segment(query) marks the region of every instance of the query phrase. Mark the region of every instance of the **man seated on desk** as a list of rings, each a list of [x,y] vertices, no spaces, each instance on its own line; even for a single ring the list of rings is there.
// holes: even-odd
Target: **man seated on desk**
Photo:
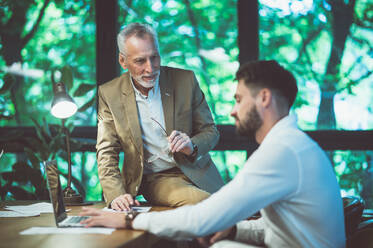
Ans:
[[[81,214],[94,216],[84,222],[88,226],[100,225],[121,228],[129,228],[145,230],[160,236],[182,239],[205,236],[198,241],[207,246],[215,243],[213,247],[251,247],[255,246],[280,247],[329,247],[333,248],[345,246],[345,236],[343,206],[339,187],[331,164],[322,149],[302,131],[297,128],[295,116],[289,115],[289,110],[295,99],[297,92],[296,80],[291,73],[272,60],[252,62],[243,65],[235,75],[238,82],[235,97],[236,103],[231,113],[236,120],[235,124],[239,133],[248,136],[254,135],[256,140],[260,145],[233,180],[207,199],[193,206],[186,206],[170,211],[144,213],[136,215],[128,214],[118,219],[119,213],[109,213],[85,207]],[[262,217],[254,221],[244,220],[260,210]]]
[[[157,33],[148,25],[137,23],[128,24],[118,35],[119,61],[122,68],[128,71],[119,77],[100,86],[98,90],[98,119],[97,154],[98,172],[100,181],[107,204],[116,210],[128,209],[131,204],[140,204],[132,198],[139,194],[143,194],[152,205],[162,205],[175,207],[187,204],[194,204],[206,198],[223,186],[223,181],[208,153],[217,143],[219,134],[213,121],[210,110],[193,72],[185,70],[162,66],[158,46]],[[118,166],[120,150],[124,152],[124,159],[121,173]]]

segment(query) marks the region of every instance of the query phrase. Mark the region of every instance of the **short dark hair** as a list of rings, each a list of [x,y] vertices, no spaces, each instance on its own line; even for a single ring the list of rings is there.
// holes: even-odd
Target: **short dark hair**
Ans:
[[[293,104],[295,100],[298,90],[296,80],[292,73],[280,65],[277,61],[273,60],[263,60],[261,61],[254,61],[248,62],[242,65],[236,73],[236,80],[244,80],[245,84],[248,88],[260,89],[267,88],[273,91],[283,97],[287,100],[290,108]]]

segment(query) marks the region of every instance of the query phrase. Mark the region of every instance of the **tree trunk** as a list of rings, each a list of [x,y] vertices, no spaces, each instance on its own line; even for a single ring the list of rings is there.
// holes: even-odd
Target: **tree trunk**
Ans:
[[[355,0],[350,1],[346,4],[344,0],[333,0],[335,1],[330,1],[332,17],[332,32],[333,38],[331,50],[324,81],[320,88],[321,92],[321,99],[317,121],[317,129],[333,129],[336,127],[336,123],[334,107],[334,98],[337,89],[336,85],[340,80],[340,66],[344,51],[346,39],[350,32],[350,28],[353,22],[353,17],[355,4]]]
[[[196,20],[190,4],[190,0],[184,0],[184,3],[186,6],[187,11],[189,19],[193,28],[194,33],[195,35],[195,39],[197,54],[201,62],[202,66],[202,72],[201,76],[202,76],[207,85],[208,85],[212,84],[207,74],[207,64],[205,59],[204,58],[199,52],[202,48],[199,29],[198,28],[198,24]],[[215,120],[217,117],[215,109],[215,105],[214,104],[210,106],[212,114]],[[211,98],[209,99],[214,99],[209,87],[208,86],[207,93],[207,95]]]

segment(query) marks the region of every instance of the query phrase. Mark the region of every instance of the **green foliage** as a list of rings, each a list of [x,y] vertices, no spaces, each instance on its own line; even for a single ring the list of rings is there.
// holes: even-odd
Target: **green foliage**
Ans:
[[[35,125],[36,121],[44,131],[48,130],[47,123],[56,123],[59,121],[49,114],[49,107],[53,96],[49,73],[52,68],[61,68],[62,79],[79,107],[79,112],[74,118],[74,125],[96,125],[95,92],[95,26],[94,1],[84,0],[53,0],[49,1],[39,0],[2,0],[0,6],[0,67],[10,66],[9,59],[17,58],[22,64],[20,75],[13,75],[14,83],[3,83],[9,79],[0,81],[0,125]],[[354,10],[353,21],[345,43],[334,36],[332,4],[338,3],[344,6],[354,1],[337,0],[333,1],[313,0],[312,6],[301,8],[307,5],[307,1],[259,1],[260,29],[260,59],[276,59],[296,74],[300,90],[294,108],[303,129],[318,129],[317,114],[326,112],[330,129],[335,106],[320,107],[320,93],[330,96],[338,95],[346,98],[356,95],[361,106],[365,106],[367,112],[353,111],[358,115],[355,119],[359,120],[361,116],[373,116],[372,74],[372,20],[373,0],[357,0]],[[192,69],[196,74],[217,124],[232,124],[233,120],[228,116],[234,103],[233,96],[235,89],[234,74],[238,67],[237,26],[236,0],[213,1],[209,0],[176,0],[172,1],[156,0],[143,1],[137,0],[119,0],[119,26],[136,21],[149,23],[155,27],[158,32],[163,65]],[[30,150],[25,149],[28,155],[28,164],[32,167],[38,160],[51,157],[65,157],[64,151],[56,155],[58,144],[62,137],[54,139],[48,134],[38,134],[39,142],[30,140]],[[246,159],[239,154],[228,152],[213,152],[213,158],[226,181],[230,180]],[[47,2],[47,6],[40,23],[32,37],[22,48],[12,50],[6,44],[6,34],[17,34],[20,41],[30,33],[36,22],[42,7]],[[359,170],[346,170],[341,181],[344,188],[362,186],[361,190],[367,187],[354,173],[363,176]],[[92,191],[90,197],[100,190],[98,180],[89,180],[98,176],[92,162],[92,168],[88,169],[87,184]],[[340,53],[340,60],[329,66],[334,40],[344,45]],[[342,117],[336,120],[336,128],[349,128]],[[373,128],[373,119],[369,118],[362,128]],[[35,147],[41,147],[48,152],[35,154]],[[30,76],[29,69],[38,69],[38,76]],[[352,153],[349,158],[357,161],[363,158]],[[0,137],[11,139],[12,135],[23,135],[19,133]],[[270,4],[282,3],[283,9]],[[45,141],[49,142],[48,147],[42,147]],[[239,157],[239,162],[232,158]]]
[[[0,173],[2,179],[0,187],[0,196],[2,200],[12,197],[14,199],[22,199],[45,200],[49,197],[44,174],[44,169],[42,165],[43,161],[53,160],[57,157],[61,157],[67,159],[66,151],[60,148],[65,147],[64,139],[65,137],[61,127],[56,125],[49,125],[44,118],[41,124],[34,120],[33,119],[36,131],[36,138],[31,138],[21,139],[22,144],[24,144],[24,151],[26,155],[26,160],[17,162],[12,166],[12,170]],[[71,182],[84,197],[85,193],[84,188],[74,176]],[[5,137],[8,141],[11,140],[19,139],[23,135],[19,133],[15,133]],[[82,144],[74,139],[70,139],[71,147],[77,149]],[[63,176],[67,178],[67,174],[62,174]]]
[[[346,99],[353,99],[356,86],[363,87],[364,83],[371,85],[369,90],[360,92],[360,99],[372,99],[372,81],[370,76],[373,71],[371,64],[372,52],[372,35],[373,27],[370,21],[369,12],[373,7],[373,0],[357,0],[354,6],[355,1],[345,1],[341,0],[329,1],[315,0],[311,5],[305,2],[297,2],[285,0],[281,2],[261,1],[260,8],[260,59],[276,59],[296,74],[300,90],[295,107],[301,127],[307,129],[329,129],[335,127],[345,129],[355,129],[347,124],[353,121],[338,121],[346,119],[345,112],[339,112],[342,116],[338,118],[333,101],[327,100],[336,96],[342,96]],[[370,102],[360,101],[360,109],[369,108]],[[372,119],[368,123],[362,125],[372,128]],[[311,88],[319,88],[319,93]],[[360,118],[354,118],[356,123]],[[316,101],[319,97],[322,101]],[[312,111],[304,111],[305,108]]]
[[[5,119],[5,120],[9,120],[13,118],[14,114],[11,113],[13,112],[9,110],[11,105],[12,107],[13,105],[12,101],[9,101],[9,92],[14,84],[15,83],[15,79],[13,75],[9,74],[4,74],[4,75],[1,81],[2,81],[2,85],[0,88],[0,120]]]
[[[233,119],[229,117],[229,113],[233,105],[233,97],[236,84],[232,84],[235,72],[238,68],[237,29],[236,1],[232,0],[214,1],[206,1],[202,0],[192,1],[163,1],[153,0],[151,1],[119,1],[120,7],[119,25],[123,26],[131,22],[146,22],[155,27],[158,33],[159,42],[163,65],[171,66],[189,69],[193,70],[196,74],[211,110],[215,120],[219,124],[226,124],[233,123]],[[125,6],[123,2],[127,3]]]
[[[46,185],[46,181],[43,176],[40,170],[36,169],[32,167],[26,162],[16,162],[12,167],[12,171],[6,172],[1,173],[1,177],[6,183],[0,187],[0,196],[3,201],[10,194],[14,199],[31,200],[45,200],[49,199],[48,191]],[[27,188],[31,188],[31,190],[27,190]]]
[[[10,66],[13,62],[10,58],[20,58],[16,61],[22,62],[12,95],[14,106],[12,113],[16,117],[8,120],[0,120],[0,125],[33,125],[28,116],[32,116],[37,120],[41,120],[44,116],[50,124],[58,121],[49,114],[48,108],[53,96],[49,75],[50,68],[60,68],[62,75],[60,79],[64,82],[70,94],[79,88],[80,84],[95,85],[95,33],[94,2],[82,0],[75,1],[49,0],[51,1],[37,0],[31,1],[25,0],[1,2],[4,7],[0,8],[0,57],[0,68],[6,64]],[[95,87],[85,94],[81,91],[80,96],[74,99],[80,108],[79,114],[74,117],[75,124],[92,125],[96,124],[95,101],[91,99],[95,96]],[[8,38],[14,33],[21,44],[23,38],[27,36],[31,37],[25,45],[13,51],[9,50],[19,42],[8,42]],[[35,33],[32,30],[40,14],[41,18],[40,24],[35,27]],[[17,29],[10,27],[10,21],[18,24]],[[0,109],[4,107],[4,103],[0,101]],[[45,12],[41,11],[45,4]],[[8,105],[6,111],[11,111]]]
[[[65,84],[65,86],[69,89],[71,89],[73,85],[73,81],[72,68],[69,66],[63,66],[61,70],[61,79],[60,81]]]
[[[0,94],[4,94],[9,90],[10,90],[15,81],[14,76],[13,76],[10,74],[5,74],[3,78],[3,84],[1,88],[0,89]]]
[[[335,166],[336,173],[339,179],[340,187],[344,190],[349,194],[358,195],[362,197],[365,201],[367,207],[372,208],[373,204],[373,178],[372,165],[373,151],[336,151],[334,156]]]

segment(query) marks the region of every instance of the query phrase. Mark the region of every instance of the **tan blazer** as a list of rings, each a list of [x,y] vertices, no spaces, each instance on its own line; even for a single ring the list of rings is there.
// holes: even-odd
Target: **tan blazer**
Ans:
[[[98,119],[97,152],[98,172],[105,198],[108,204],[119,195],[126,193],[136,196],[141,183],[143,172],[143,145],[134,92],[128,72],[100,86],[98,90]],[[162,67],[159,80],[167,134],[169,135],[174,130],[178,130],[188,134],[192,141],[198,148],[197,160],[192,163],[181,153],[173,154],[177,165],[189,179],[202,189],[212,193],[218,190],[224,184],[208,153],[217,143],[219,134],[212,118],[210,110],[193,72],[191,71],[167,67]],[[124,158],[121,174],[118,166],[120,150],[124,152]]]

